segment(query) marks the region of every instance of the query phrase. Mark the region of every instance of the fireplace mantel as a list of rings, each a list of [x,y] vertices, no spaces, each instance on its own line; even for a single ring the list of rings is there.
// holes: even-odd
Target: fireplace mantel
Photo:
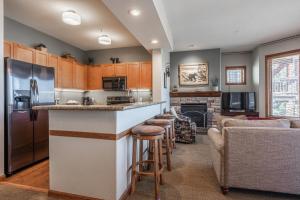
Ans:
[[[190,91],[186,92],[170,92],[170,97],[219,97],[221,96],[221,92],[219,91],[197,91],[191,92],[193,91]]]

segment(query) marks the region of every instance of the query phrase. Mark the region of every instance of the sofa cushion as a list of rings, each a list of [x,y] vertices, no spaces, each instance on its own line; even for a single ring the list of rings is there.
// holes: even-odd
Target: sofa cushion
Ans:
[[[268,127],[285,128],[290,128],[290,121],[286,119],[268,120],[246,120],[230,119],[226,119],[222,121],[222,126],[225,127]]]
[[[291,128],[300,128],[300,119],[293,119],[295,120],[290,120],[291,124]]]
[[[217,127],[220,131],[222,128],[222,120],[227,119],[246,119],[248,118],[244,115],[230,116],[225,116],[218,113],[215,113],[213,117],[217,124]]]

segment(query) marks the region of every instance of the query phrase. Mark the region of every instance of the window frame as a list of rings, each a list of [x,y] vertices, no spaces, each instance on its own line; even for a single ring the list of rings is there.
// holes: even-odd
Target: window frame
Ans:
[[[247,83],[246,78],[247,80],[247,70],[246,66],[225,66],[225,85],[246,85]],[[240,83],[229,83],[227,77],[227,72],[230,70],[236,70],[238,69],[242,69],[244,72],[243,76],[244,76],[242,80],[244,81]]]
[[[267,55],[265,57],[265,113],[267,117],[282,118],[293,118],[295,117],[287,116],[282,116],[272,115],[272,108],[271,110],[272,104],[272,97],[271,93],[272,93],[271,89],[272,87],[271,68],[272,59],[289,56],[298,55],[300,56],[300,49],[296,49],[296,50],[287,51],[273,54]],[[300,75],[299,77],[299,100],[300,98]],[[300,74],[300,61],[299,63],[299,76]]]

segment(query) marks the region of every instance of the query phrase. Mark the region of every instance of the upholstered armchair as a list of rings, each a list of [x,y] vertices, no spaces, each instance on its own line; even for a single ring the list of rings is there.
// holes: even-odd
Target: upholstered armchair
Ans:
[[[176,117],[175,124],[175,130],[176,138],[176,142],[189,144],[191,143],[195,143],[196,131],[196,123],[192,122],[190,118],[186,116],[178,114],[175,110],[173,106],[171,109],[171,113]]]

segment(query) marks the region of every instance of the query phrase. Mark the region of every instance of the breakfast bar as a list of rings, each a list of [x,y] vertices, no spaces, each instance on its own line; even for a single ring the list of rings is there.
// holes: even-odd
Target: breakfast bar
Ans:
[[[131,170],[132,148],[131,128],[157,115],[162,113],[165,106],[165,102],[145,102],[143,103],[138,103],[111,105],[92,105],[88,106],[76,105],[65,105],[37,106],[32,109],[39,110],[49,110],[49,138],[50,187],[49,194],[56,194],[75,195],[99,199],[121,199],[125,197],[129,190]]]

